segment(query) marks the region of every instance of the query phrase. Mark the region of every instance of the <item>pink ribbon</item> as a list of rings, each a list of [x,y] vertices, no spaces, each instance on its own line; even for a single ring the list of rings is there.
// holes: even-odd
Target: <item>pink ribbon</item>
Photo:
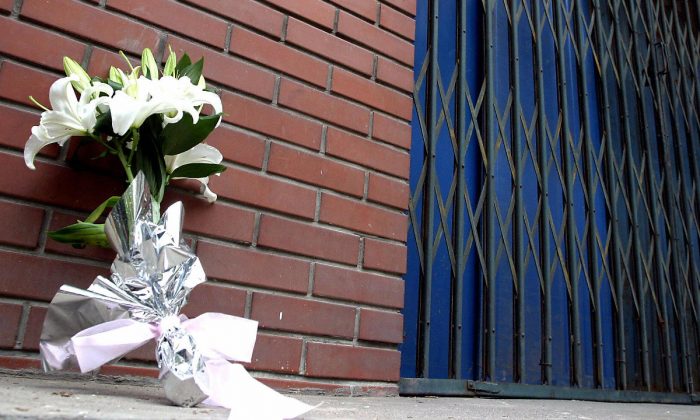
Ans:
[[[157,323],[144,323],[129,319],[119,319],[103,323],[86,329],[73,336],[71,340],[74,352],[82,373],[91,371],[140,347],[152,339],[156,339],[171,326],[180,324],[194,339],[203,356],[208,359],[222,359],[241,362],[250,362],[257,334],[257,322],[252,320],[219,313],[205,313],[193,319],[187,319],[183,315],[184,321],[175,316],[167,317]]]
[[[91,371],[140,347],[152,339],[157,339],[172,326],[181,325],[194,339],[205,360],[206,381],[198,381],[195,375],[195,381],[209,397],[204,404],[231,408],[230,419],[280,419],[296,417],[313,408],[306,404],[280,394],[256,380],[239,364],[228,363],[227,361],[250,362],[257,334],[257,321],[237,317],[218,313],[205,313],[193,319],[182,318],[175,316],[166,317],[157,323],[144,323],[129,319],[120,319],[103,323],[86,329],[72,337],[71,342],[74,353],[82,373]]]

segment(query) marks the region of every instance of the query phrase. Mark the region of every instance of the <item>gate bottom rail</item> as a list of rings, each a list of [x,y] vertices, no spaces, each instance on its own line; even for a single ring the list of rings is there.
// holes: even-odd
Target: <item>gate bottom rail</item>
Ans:
[[[552,399],[581,400],[605,402],[661,403],[672,404],[700,404],[700,394],[620,390],[592,388],[578,388],[559,386],[518,384],[514,383],[501,383],[481,381],[450,379],[402,378],[399,382],[399,394],[405,396],[477,397],[528,399]]]

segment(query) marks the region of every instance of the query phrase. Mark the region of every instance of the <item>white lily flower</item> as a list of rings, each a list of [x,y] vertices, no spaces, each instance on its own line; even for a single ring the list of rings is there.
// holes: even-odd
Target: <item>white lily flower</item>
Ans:
[[[113,131],[119,135],[123,135],[131,128],[139,128],[147,118],[154,114],[163,114],[165,124],[179,122],[184,112],[190,114],[194,123],[198,122],[199,114],[198,107],[205,104],[211,105],[216,114],[223,112],[220,98],[214,93],[205,91],[200,87],[193,85],[188,77],[183,77],[179,79],[169,76],[165,76],[157,80],[151,80],[142,76],[137,79],[127,81],[122,90],[116,92],[110,103]]]
[[[184,111],[190,114],[195,124],[198,122],[199,114],[198,108],[203,105],[208,104],[212,106],[215,114],[222,113],[222,104],[219,96],[211,92],[206,92],[202,86],[193,85],[187,75],[178,79],[167,76],[155,81],[151,82],[150,92],[154,100],[169,104],[170,108],[169,113],[163,116],[166,123],[173,123],[178,122],[182,117]],[[171,116],[172,113],[176,114]]]
[[[206,144],[201,143],[182,153],[175,155],[165,155],[164,158],[166,165],[167,174],[172,174],[177,168],[189,164],[197,163],[216,164],[220,164],[223,159],[222,154],[215,148]],[[209,176],[202,178],[193,178],[202,184],[204,189],[202,193],[208,202],[212,203],[216,201],[217,195],[208,188]],[[183,179],[180,177],[176,177],[172,179]]]
[[[96,122],[96,110],[98,106],[107,102],[108,97],[99,97],[99,93],[112,94],[112,88],[106,84],[98,83],[86,87],[79,101],[77,97],[71,83],[79,79],[75,76],[69,76],[58,80],[51,85],[49,96],[52,109],[41,113],[40,125],[32,128],[32,133],[25,146],[24,152],[25,164],[31,169],[35,169],[33,162],[36,155],[40,149],[49,144],[56,143],[62,146],[71,136],[83,136],[92,132]]]
[[[115,133],[119,135],[123,135],[131,128],[139,128],[147,118],[155,113],[163,112],[157,107],[158,103],[152,101],[149,92],[149,80],[143,77],[137,79],[133,80],[127,78],[121,90],[116,91],[114,95],[109,102],[109,107],[111,112],[112,128]]]

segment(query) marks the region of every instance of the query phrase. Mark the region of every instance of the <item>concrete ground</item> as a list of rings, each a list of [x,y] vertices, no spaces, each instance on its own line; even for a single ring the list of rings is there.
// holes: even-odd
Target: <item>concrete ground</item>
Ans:
[[[30,372],[0,370],[0,418],[21,419],[70,419],[74,418],[105,419],[227,419],[228,410],[209,408],[182,408],[169,405],[157,383],[147,379],[98,376],[52,375]],[[696,419],[700,418],[700,406],[602,403],[579,401],[489,399],[469,398],[341,397],[312,395],[297,395],[296,397],[310,404],[324,403],[307,415],[304,419]]]

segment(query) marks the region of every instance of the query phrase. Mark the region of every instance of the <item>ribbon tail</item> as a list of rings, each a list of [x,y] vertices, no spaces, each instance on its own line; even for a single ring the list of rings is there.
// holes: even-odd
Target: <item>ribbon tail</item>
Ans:
[[[314,407],[292,398],[284,396],[256,380],[245,369],[242,365],[229,363],[223,360],[207,361],[206,366],[207,386],[203,388],[209,397],[203,404],[225,407],[231,409],[229,420],[272,420],[291,419],[310,411]]]
[[[113,321],[106,322],[83,330],[71,338],[71,342],[75,356],[78,362],[81,372],[89,372],[138,348],[156,336],[150,325],[129,319],[118,319]]]

